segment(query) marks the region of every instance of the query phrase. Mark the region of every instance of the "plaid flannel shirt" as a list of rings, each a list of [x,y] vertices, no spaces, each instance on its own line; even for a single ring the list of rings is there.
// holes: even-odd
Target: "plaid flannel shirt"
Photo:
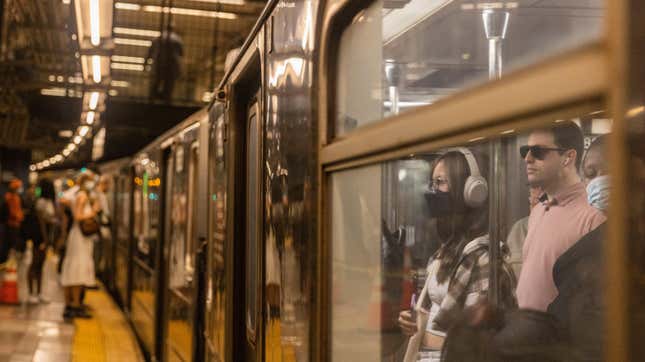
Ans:
[[[447,293],[440,304],[440,308],[430,326],[430,330],[440,332],[436,334],[443,335],[449,329],[464,308],[474,305],[482,298],[486,298],[489,287],[489,278],[490,274],[489,265],[489,255],[488,251],[489,241],[488,234],[477,238],[468,243],[464,248],[461,258],[449,281]]]

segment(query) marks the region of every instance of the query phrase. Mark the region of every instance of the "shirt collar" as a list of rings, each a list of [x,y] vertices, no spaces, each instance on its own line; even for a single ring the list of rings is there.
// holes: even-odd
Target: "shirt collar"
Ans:
[[[586,191],[584,184],[581,181],[562,190],[549,200],[547,195],[545,192],[539,199],[547,208],[554,205],[566,206],[569,203],[579,197],[583,196]]]

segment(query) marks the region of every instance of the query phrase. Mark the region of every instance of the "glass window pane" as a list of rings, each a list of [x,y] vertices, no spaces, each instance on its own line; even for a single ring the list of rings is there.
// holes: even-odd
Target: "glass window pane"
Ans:
[[[258,227],[260,207],[258,203],[259,161],[260,154],[258,117],[256,113],[252,113],[249,119],[248,127],[247,164],[247,216],[246,221],[247,225],[246,250],[246,317],[247,335],[254,343],[256,331],[258,308],[258,275],[259,271],[257,262],[258,258]]]
[[[356,128],[411,108],[432,103],[463,88],[495,78],[510,71],[539,61],[547,57],[601,38],[604,8],[602,0],[568,1],[545,1],[523,0],[487,3],[459,0],[411,0],[407,1],[377,1],[367,9],[359,13],[342,35],[339,52],[336,95],[337,108],[335,134],[341,136]]]
[[[331,175],[331,322],[332,360],[402,361],[414,330],[419,330],[420,347],[410,349],[429,361],[439,361],[444,344],[447,361],[476,361],[483,353],[496,354],[504,361],[531,357],[546,361],[551,354],[581,355],[590,358],[601,356],[605,335],[603,324],[602,245],[605,241],[606,206],[610,189],[604,140],[613,123],[600,111],[571,120],[557,120],[543,128],[519,133],[510,129],[487,141],[418,153],[402,159],[336,172]],[[499,306],[502,311],[480,318],[467,309],[483,302]],[[490,333],[498,344],[490,347]],[[412,304],[418,320],[412,318]],[[531,353],[521,348],[531,346]]]

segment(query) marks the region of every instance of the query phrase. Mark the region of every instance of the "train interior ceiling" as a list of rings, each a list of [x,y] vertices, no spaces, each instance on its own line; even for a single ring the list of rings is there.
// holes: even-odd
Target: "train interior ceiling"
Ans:
[[[136,358],[154,362],[301,361],[459,362],[472,360],[619,361],[637,360],[644,347],[638,342],[645,333],[645,194],[645,101],[642,38],[645,28],[627,11],[639,0],[618,0],[623,7],[601,0],[268,0],[1,0],[0,97],[0,191],[6,192],[0,215],[18,198],[28,216],[40,217],[37,203],[51,180],[57,242],[32,248],[36,238],[21,230],[26,250],[17,250],[12,216],[0,221],[0,246],[11,245],[10,261],[0,261],[0,319],[50,324],[75,336],[68,358],[75,362],[96,345],[81,336],[90,325],[105,348],[110,327],[100,326],[102,311],[76,301],[76,288],[61,281],[79,253],[91,259],[99,287],[125,321],[119,325],[142,352]],[[32,263],[27,251],[46,260],[59,299],[32,303],[23,293],[7,303],[14,265]],[[531,321],[531,333],[506,332],[516,318]],[[74,231],[90,239],[92,247],[76,251]],[[583,260],[564,275],[566,257]],[[9,349],[0,330],[0,362]],[[95,220],[97,231],[84,231],[86,219]],[[50,232],[44,221],[36,234]],[[575,276],[580,285],[561,284]]]

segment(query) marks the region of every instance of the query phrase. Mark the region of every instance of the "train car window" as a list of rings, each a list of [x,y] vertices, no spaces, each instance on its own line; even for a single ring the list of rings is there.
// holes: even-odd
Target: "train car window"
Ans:
[[[168,254],[169,262],[168,283],[169,292],[168,307],[168,337],[166,341],[166,349],[170,359],[190,360],[192,355],[193,302],[194,286],[194,269],[190,238],[194,211],[195,191],[197,157],[196,148],[198,143],[176,143],[169,158],[168,171],[172,174],[168,184],[171,189],[169,216],[170,220]]]
[[[511,70],[529,65],[547,57],[601,38],[605,2],[601,0],[572,1],[564,2],[521,0],[483,3],[465,0],[405,0],[401,1],[375,1],[373,5],[356,15],[351,24],[341,36],[336,81],[336,109],[335,136],[341,136],[354,129],[415,107],[430,104],[461,89],[501,76]]]
[[[226,294],[228,290],[225,282],[226,276],[226,267],[225,263],[227,231],[226,224],[227,167],[224,149],[224,116],[220,115],[214,123],[210,139],[209,178],[209,223],[210,247],[208,267],[209,272],[206,308],[207,316],[207,360],[224,361],[226,337],[225,328],[227,322],[226,309]]]
[[[553,354],[602,356],[605,333],[604,327],[603,248],[609,186],[604,142],[613,122],[597,111],[572,120],[555,120],[543,127],[523,131],[505,130],[499,137],[416,153],[400,159],[334,172],[330,176],[330,231],[331,257],[330,322],[331,360],[403,361],[415,356],[425,361],[440,361],[443,352],[446,361],[468,361],[499,353],[495,360],[522,360],[525,356],[547,361]],[[487,350],[492,333],[505,348]],[[513,349],[530,340],[531,352]],[[500,311],[493,314],[484,305],[497,306]],[[513,328],[528,327],[526,336]],[[567,338],[554,337],[566,328]]]
[[[262,158],[262,153],[260,137],[262,133],[261,131],[259,109],[257,101],[250,107],[249,112],[247,135],[247,168],[246,221],[247,225],[246,246],[246,315],[247,337],[251,343],[255,343],[257,328],[259,309],[259,302],[258,283],[259,279],[260,267],[258,262],[259,258],[259,232],[258,225],[261,219],[261,213],[262,203],[260,202],[261,170],[259,162]]]
[[[129,248],[130,236],[130,214],[131,180],[126,169],[121,172],[118,178],[116,191],[117,193],[116,228],[116,248],[114,278],[118,296],[125,307],[129,308],[127,299],[128,281]]]
[[[187,277],[192,280],[194,276],[195,266],[194,254],[196,250],[196,230],[195,213],[197,205],[195,194],[197,187],[197,177],[198,153],[198,145],[195,141],[190,148],[190,152],[188,170],[188,219],[185,261]]]

